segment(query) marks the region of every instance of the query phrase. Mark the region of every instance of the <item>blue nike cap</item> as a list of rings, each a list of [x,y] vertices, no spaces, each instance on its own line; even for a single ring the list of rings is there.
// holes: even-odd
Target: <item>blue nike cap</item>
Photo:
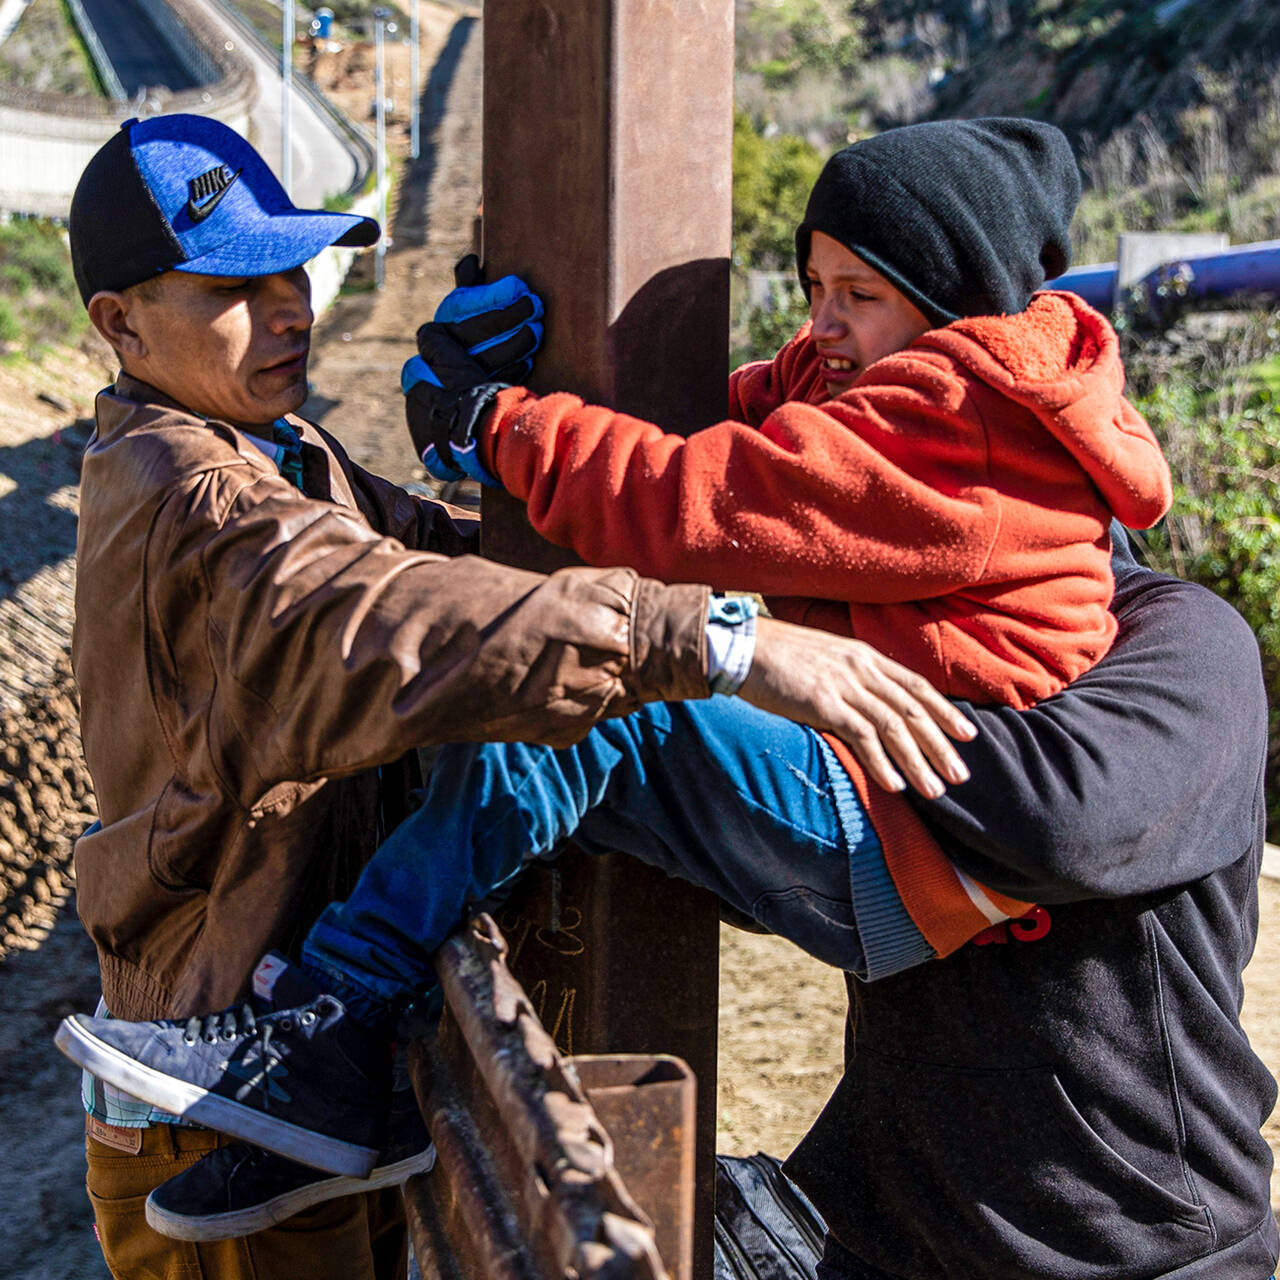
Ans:
[[[188,113],[129,120],[89,161],[74,191],[69,218],[69,236],[75,280],[85,304],[99,290],[122,290],[168,270],[229,277],[266,275],[295,269],[332,244],[362,247],[374,244],[380,233],[376,221],[358,215],[296,208],[260,154],[234,130],[216,120]]]

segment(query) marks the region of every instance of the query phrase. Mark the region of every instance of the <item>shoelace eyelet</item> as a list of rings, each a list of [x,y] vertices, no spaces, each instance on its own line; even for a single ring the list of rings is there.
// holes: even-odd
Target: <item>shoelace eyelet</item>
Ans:
[[[184,1043],[190,1046],[197,1044],[198,1037],[184,1032],[183,1039]]]
[[[309,1026],[316,1022],[317,1016],[313,1010],[309,1009],[302,1013],[300,1020],[304,1026]]]
[[[202,1038],[207,1043],[211,1044],[216,1043],[218,1033],[210,1032],[204,1034]]]
[[[294,1027],[294,1021],[289,1016],[281,1019],[278,1025],[281,1030],[286,1032],[291,1031]]]
[[[222,1039],[226,1041],[231,1041],[237,1039],[237,1034],[232,1028],[224,1028],[221,1034]]]

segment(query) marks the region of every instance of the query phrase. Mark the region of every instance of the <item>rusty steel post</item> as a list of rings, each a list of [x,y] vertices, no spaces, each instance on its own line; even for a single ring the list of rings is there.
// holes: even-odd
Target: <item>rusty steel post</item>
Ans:
[[[733,0],[485,0],[483,255],[490,280],[512,270],[525,276],[547,301],[546,342],[535,373],[534,389],[567,389],[686,434],[723,417],[726,401],[732,127]],[[504,913],[516,972],[566,1053],[672,1053],[688,1061],[698,1081],[694,1277],[711,1277],[714,1173],[718,920],[713,899],[626,859],[576,857]],[[570,560],[531,533],[517,504],[488,490],[483,501],[485,555],[546,571]]]

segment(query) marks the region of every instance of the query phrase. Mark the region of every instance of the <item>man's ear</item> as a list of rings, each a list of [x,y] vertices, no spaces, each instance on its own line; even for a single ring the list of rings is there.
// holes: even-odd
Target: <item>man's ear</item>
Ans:
[[[144,358],[147,354],[146,344],[133,326],[131,313],[138,299],[125,292],[104,290],[94,294],[89,300],[87,307],[90,320],[101,335],[117,352],[121,357]]]

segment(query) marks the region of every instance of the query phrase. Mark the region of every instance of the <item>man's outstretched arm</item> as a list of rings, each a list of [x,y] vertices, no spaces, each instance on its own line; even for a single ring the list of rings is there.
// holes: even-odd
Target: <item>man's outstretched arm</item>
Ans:
[[[707,697],[707,588],[660,584],[627,570],[567,569],[549,578],[472,557],[448,558],[407,550],[332,504],[309,501],[273,476],[244,483],[234,478],[216,504],[226,515],[217,525],[188,517],[189,507],[176,492],[155,524],[148,552],[151,590],[161,596],[199,580],[213,604],[206,652],[218,675],[215,714],[235,721],[225,739],[240,745],[219,766],[249,805],[277,783],[348,774],[393,758],[412,746],[462,740],[533,741],[557,746],[578,740],[601,718],[625,714],[646,702]],[[846,737],[889,785],[884,756],[893,758],[906,780],[930,794],[939,788],[929,761],[952,780],[964,773],[938,729],[964,734],[963,719],[919,678],[853,641],[765,620],[742,696],[764,708]],[[153,659],[158,678],[165,679],[168,650],[158,634]],[[158,626],[174,611],[159,597],[150,604]]]

